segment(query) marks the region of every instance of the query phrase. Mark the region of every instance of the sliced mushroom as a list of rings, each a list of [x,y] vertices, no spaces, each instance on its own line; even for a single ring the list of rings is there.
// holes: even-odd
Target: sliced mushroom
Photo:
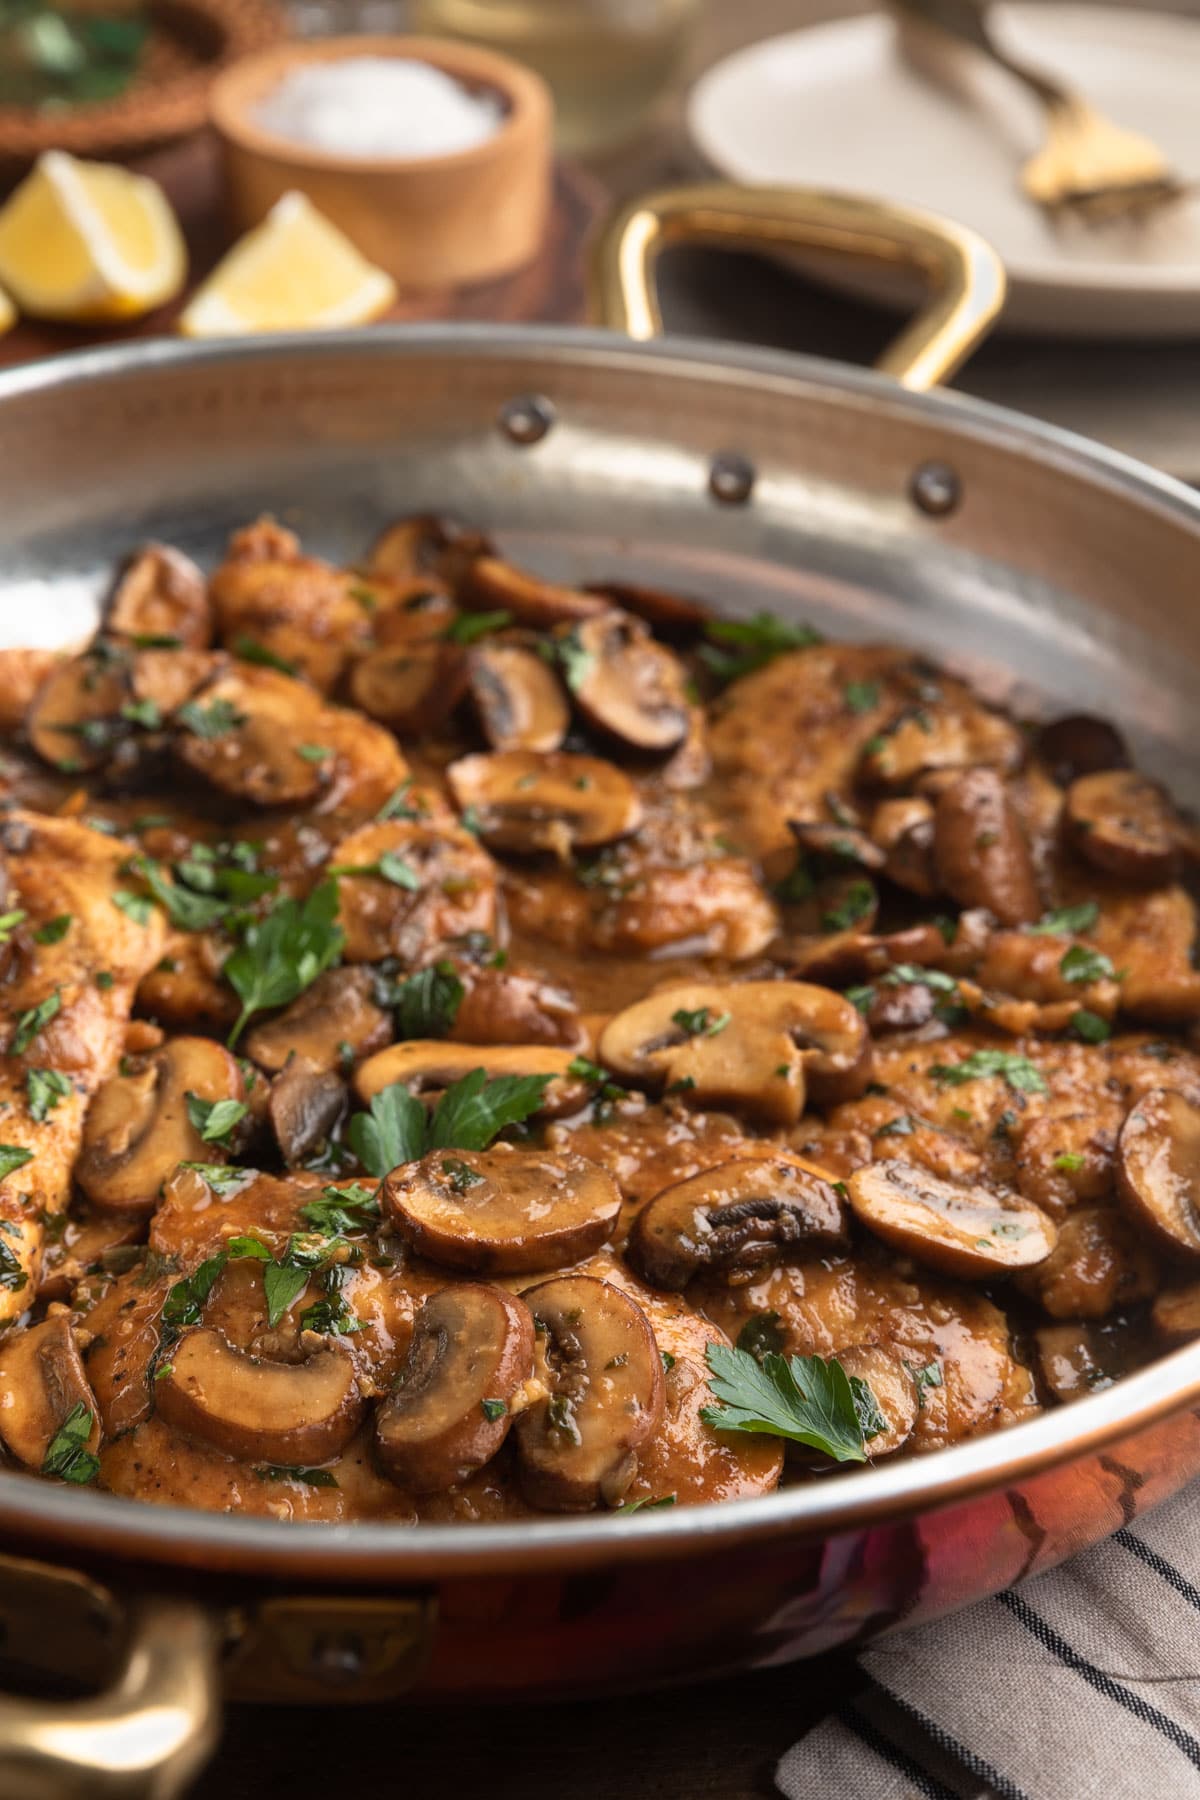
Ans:
[[[367,1103],[382,1089],[401,1082],[419,1096],[434,1096],[475,1070],[483,1069],[489,1080],[504,1076],[545,1075],[549,1080],[537,1116],[560,1117],[576,1111],[588,1101],[592,1090],[584,1079],[570,1073],[575,1056],[571,1049],[536,1043],[519,1046],[471,1045],[452,1042],[413,1039],[393,1045],[360,1065],[353,1082],[358,1096]]]
[[[26,733],[35,752],[53,767],[82,773],[97,770],[107,762],[115,745],[130,729],[122,719],[122,708],[129,702],[129,658],[122,648],[99,639],[85,654],[57,664],[37,691],[26,719]]]
[[[453,940],[478,931],[493,935],[497,924],[497,870],[490,857],[471,833],[455,824],[396,819],[366,825],[337,843],[330,866],[339,876],[339,921],[345,932],[344,956],[351,962],[373,962],[394,954],[410,965],[428,961]]]
[[[1056,782],[1065,787],[1084,775],[1128,767],[1128,751],[1121,734],[1108,722],[1090,714],[1070,714],[1042,726],[1035,739],[1035,751]]]
[[[427,576],[453,580],[475,556],[490,554],[492,546],[485,534],[461,526],[452,521],[428,513],[399,520],[385,529],[372,547],[368,560],[370,575],[398,579]]]
[[[882,1346],[857,1344],[838,1350],[837,1359],[847,1376],[863,1381],[868,1387],[885,1422],[885,1429],[865,1439],[865,1450],[872,1462],[891,1455],[904,1446],[912,1434],[920,1411],[920,1394],[912,1370],[898,1355]]]
[[[65,1222],[61,1235],[45,1247],[38,1285],[38,1301],[70,1301],[77,1285],[93,1274],[119,1273],[142,1255],[140,1240],[145,1234],[144,1220],[120,1215],[92,1215],[72,1209],[72,1216]]]
[[[1042,911],[1030,847],[1000,776],[992,769],[977,767],[956,778],[940,795],[935,805],[933,857],[938,886],[964,908],[985,907],[1004,925],[1014,926],[1036,920]]]
[[[621,581],[604,581],[585,584],[584,592],[600,596],[621,609],[645,620],[658,632],[671,641],[687,642],[697,636],[714,616],[711,607],[697,599],[652,586]]]
[[[391,1018],[374,1000],[372,974],[365,966],[335,968],[324,972],[298,1000],[270,1021],[255,1027],[246,1038],[245,1054],[268,1072],[280,1072],[291,1062],[318,1073],[339,1072],[385,1046],[392,1036]]]
[[[94,1452],[100,1444],[99,1409],[83,1367],[69,1315],[55,1312],[38,1324],[6,1335],[0,1342],[0,1435],[11,1454],[30,1470],[41,1471],[51,1441],[76,1406],[83,1406],[91,1419],[85,1447]]]
[[[642,823],[642,805],[628,776],[608,762],[588,756],[559,752],[539,756],[523,750],[465,757],[449,766],[446,774],[455,800],[464,814],[469,808],[486,843],[502,850],[567,854],[572,848],[595,848],[629,835]]]
[[[448,1036],[455,1041],[480,1045],[548,1044],[581,1051],[590,1040],[571,995],[550,982],[510,967],[466,969],[459,965],[466,989]]]
[[[1134,1347],[1127,1334],[1084,1323],[1074,1322],[1039,1328],[1034,1335],[1037,1369],[1041,1384],[1057,1402],[1066,1404],[1112,1385],[1131,1365],[1130,1353]]]
[[[1154,1089],[1146,1092],[1128,1114],[1119,1136],[1116,1161],[1118,1192],[1135,1219],[1166,1250],[1195,1260],[1200,1254],[1200,1104],[1179,1091]]]
[[[652,1286],[681,1291],[702,1268],[739,1275],[801,1250],[826,1250],[846,1246],[847,1232],[845,1208],[829,1177],[797,1157],[779,1156],[770,1158],[738,1159],[722,1163],[663,1190],[638,1214],[629,1238],[628,1254],[638,1271]]]
[[[463,1283],[437,1292],[416,1311],[408,1355],[390,1395],[377,1410],[374,1442],[381,1467],[398,1484],[416,1493],[439,1492],[460,1483],[492,1459],[507,1436],[514,1417],[511,1403],[533,1374],[534,1325],[526,1303],[502,1289],[481,1284]]]
[[[844,870],[849,864],[875,873],[884,867],[885,855],[866,833],[855,827],[824,821],[789,819],[788,827],[802,853]]]
[[[339,1076],[331,1072],[319,1072],[295,1060],[271,1082],[267,1111],[270,1123],[285,1163],[290,1168],[300,1167],[328,1142],[346,1108],[347,1090]]]
[[[523,1296],[544,1336],[543,1344],[550,1395],[522,1414],[515,1427],[522,1487],[529,1503],[554,1511],[589,1511],[602,1504],[618,1505],[637,1471],[637,1450],[657,1428],[664,1410],[663,1364],[649,1319],[631,1298],[609,1283],[582,1276],[566,1276],[527,1289]]]
[[[734,984],[695,983],[665,990],[622,1011],[606,1026],[599,1043],[599,1060],[621,1077],[681,1091],[698,1105],[730,1105],[778,1126],[796,1124],[804,1108],[806,1089],[824,1106],[860,1093],[870,1076],[870,1042],[865,1023],[851,1003],[827,989],[796,982],[759,981]]]
[[[1170,880],[1179,864],[1180,826],[1168,796],[1156,783],[1132,770],[1116,769],[1085,775],[1073,782],[1067,793],[1063,816],[1067,838],[1078,853],[1095,867],[1128,880],[1158,884]]]
[[[216,1330],[198,1326],[185,1332],[169,1352],[170,1361],[159,1363],[154,1390],[156,1410],[167,1424],[234,1457],[274,1465],[305,1466],[323,1463],[340,1454],[357,1429],[365,1408],[350,1358],[341,1349],[319,1348],[300,1363],[270,1362],[238,1351]]]
[[[932,898],[938,890],[933,858],[934,830],[934,811],[929,800],[921,796],[905,796],[881,802],[872,815],[871,835],[884,856],[884,871],[897,885],[924,898]]]
[[[75,1178],[97,1211],[146,1215],[157,1207],[162,1184],[181,1161],[212,1161],[215,1153],[189,1118],[188,1096],[210,1103],[244,1100],[243,1080],[236,1059],[222,1046],[206,1038],[182,1037],[168,1041],[158,1052],[133,1060],[128,1072],[111,1078],[96,1090],[85,1119],[81,1152],[75,1166]],[[227,1146],[218,1156],[227,1160]]]
[[[136,553],[126,566],[109,601],[106,614],[106,626],[109,632],[129,637],[176,639],[179,647],[204,650],[211,642],[212,622],[206,583],[203,574],[193,561],[174,548],[152,542]]]
[[[1181,1288],[1167,1289],[1157,1296],[1151,1309],[1151,1323],[1156,1334],[1172,1346],[1184,1343],[1200,1336],[1200,1281]]]
[[[1014,1273],[1043,1261],[1053,1250],[1057,1235],[1055,1225],[1037,1207],[1015,1195],[994,1193],[983,1187],[939,1178],[923,1168],[894,1159],[859,1167],[847,1180],[850,1204],[858,1219],[887,1244],[920,1262],[956,1276],[981,1279]]]
[[[147,716],[153,718],[155,711],[164,722],[208,680],[219,663],[212,653],[201,649],[150,649],[138,653],[132,660],[130,680],[134,699],[153,710]]]
[[[520,645],[496,642],[480,644],[471,653],[469,661],[469,687],[486,738],[493,750],[501,752],[518,750],[541,754],[559,750],[570,725],[570,711],[564,690],[554,670],[533,650]]]
[[[426,579],[416,578],[410,583],[390,584],[386,607],[374,617],[374,638],[380,649],[399,649],[446,638],[452,625],[459,615],[459,610],[446,592]]]
[[[350,676],[350,692],[355,705],[402,736],[426,735],[440,729],[468,690],[468,664],[461,646],[432,637],[402,645],[374,650],[355,663]]]
[[[646,625],[615,609],[572,625],[565,639],[572,649],[570,683],[577,706],[589,724],[632,749],[661,755],[675,749],[688,736],[689,718],[685,671],[674,654],[650,635]]]
[[[567,1150],[554,1153],[499,1144],[486,1151],[436,1150],[391,1172],[384,1182],[382,1202],[386,1214],[404,1238],[423,1255],[445,1266],[487,1274],[505,1274],[559,1268],[592,1254],[612,1235],[621,1207],[621,1194],[611,1175],[598,1164]]]
[[[962,688],[960,701],[947,698],[906,709],[887,727],[868,742],[859,767],[859,777],[866,785],[895,792],[912,787],[926,773],[985,766],[1008,773],[1020,766],[1025,751],[1021,734],[1009,720],[978,706]]]
[[[302,747],[321,742],[322,705],[315,691],[306,684],[270,669],[243,665],[211,683],[177,715],[176,754],[189,769],[221,790],[260,806],[297,805],[314,799],[325,781],[321,762],[300,754]]]
[[[470,561],[459,580],[460,597],[472,605],[488,610],[505,610],[520,624],[540,628],[593,617],[609,610],[607,603],[597,596],[547,581],[521,570],[493,555],[481,555]]]
[[[1038,1302],[1048,1316],[1055,1319],[1102,1318],[1153,1296],[1159,1281],[1159,1269],[1138,1228],[1115,1205],[1077,1205],[1058,1222],[1056,1246],[1044,1262],[1017,1278],[1017,1287],[1030,1298]]]

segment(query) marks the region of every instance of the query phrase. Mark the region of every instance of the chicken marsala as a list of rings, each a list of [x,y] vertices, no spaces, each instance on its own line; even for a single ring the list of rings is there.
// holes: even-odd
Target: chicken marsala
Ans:
[[[639,586],[558,586],[506,563],[483,535],[426,516],[397,522],[355,570],[324,564],[269,519],[237,532],[211,581],[175,549],[147,545],[120,574],[94,641],[59,659],[0,652],[0,985],[0,1440],[9,1466],[150,1501],[307,1519],[486,1520],[720,1501],[963,1440],[1077,1396],[1200,1331],[1200,994],[1192,884],[1200,836],[1103,721],[1078,715],[1026,730],[953,677],[903,649],[833,644],[773,616],[721,621],[692,601]]]

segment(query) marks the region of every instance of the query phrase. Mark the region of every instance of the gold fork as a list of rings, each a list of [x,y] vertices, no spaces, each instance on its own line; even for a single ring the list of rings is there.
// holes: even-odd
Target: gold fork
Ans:
[[[1131,217],[1178,198],[1189,190],[1151,139],[1111,122],[1081,97],[1038,70],[1010,56],[994,41],[982,6],[975,0],[888,0],[903,26],[915,25],[977,50],[1024,85],[1040,101],[1046,114],[1047,136],[1044,145],[1024,163],[1020,173],[1022,189],[1030,199],[1048,210],[1071,209],[1094,221]]]

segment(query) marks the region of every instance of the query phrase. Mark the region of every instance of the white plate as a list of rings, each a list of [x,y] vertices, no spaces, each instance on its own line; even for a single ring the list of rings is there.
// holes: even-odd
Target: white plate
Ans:
[[[891,19],[877,15],[797,31],[744,49],[709,71],[692,90],[688,118],[693,143],[708,166],[733,180],[833,188],[926,207],[970,225],[990,240],[1005,262],[1011,282],[1006,327],[1069,336],[1200,336],[1200,196],[1181,202],[1141,226],[1086,227],[1076,221],[1057,225],[1022,196],[1016,181],[1020,164],[1042,139],[1040,108],[1016,82],[969,50],[948,52],[935,78],[900,53]],[[1183,176],[1200,180],[1200,21],[1129,8],[1012,4],[994,9],[996,34],[1007,48],[1061,76],[1117,121],[1150,134]],[[837,283],[880,296],[880,277],[859,275],[847,264]]]

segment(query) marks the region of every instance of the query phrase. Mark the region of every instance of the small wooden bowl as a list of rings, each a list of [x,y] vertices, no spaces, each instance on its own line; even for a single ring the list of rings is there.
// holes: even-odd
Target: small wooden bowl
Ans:
[[[112,100],[86,102],[53,110],[19,107],[0,107],[0,184],[15,179],[44,151],[55,147],[92,160],[131,157],[189,134],[206,124],[211,83],[218,70],[284,39],[287,27],[282,8],[273,0],[152,0],[148,41],[142,66],[127,90]]]
[[[475,46],[412,36],[366,36],[287,44],[243,60],[220,76],[211,93],[211,118],[223,142],[228,193],[234,226],[241,231],[258,224],[286,191],[301,190],[371,261],[391,274],[403,291],[418,292],[471,284],[509,274],[535,258],[548,223],[552,180],[553,109],[548,89],[538,76],[514,61]],[[253,117],[258,104],[296,66],[363,56],[401,57],[432,64],[470,89],[498,93],[506,108],[503,122],[491,138],[460,153],[423,158],[362,158],[338,155],[284,139],[262,128]]]

